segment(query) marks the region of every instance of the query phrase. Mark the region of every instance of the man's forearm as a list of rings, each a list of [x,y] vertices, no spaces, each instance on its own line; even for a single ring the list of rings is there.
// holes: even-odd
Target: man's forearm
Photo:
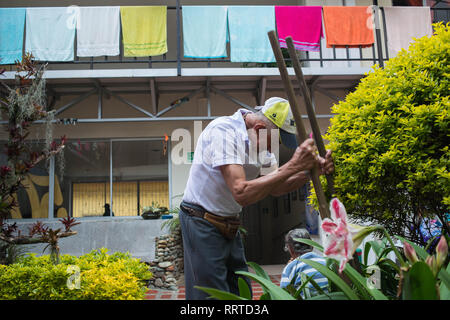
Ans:
[[[285,182],[270,194],[273,196],[280,196],[288,193],[298,189],[301,187],[310,180],[310,176],[308,171],[301,171],[291,176],[287,179],[284,181]]]
[[[257,202],[272,194],[279,189],[285,184],[287,180],[296,175],[296,173],[292,171],[290,167],[286,166],[279,167],[275,173],[260,177],[256,179],[248,181],[242,179],[241,182],[234,185],[233,194],[237,202],[241,204],[242,206],[246,206]]]
[[[303,185],[307,180],[307,175],[301,172],[312,168],[317,165],[319,160],[312,139],[307,139],[295,150],[293,155],[287,163],[276,170],[273,174],[269,174],[253,180],[247,181],[243,166],[239,164],[220,165],[220,169],[227,185],[236,201],[242,206],[246,206],[259,201],[272,194],[282,191],[288,192]]]

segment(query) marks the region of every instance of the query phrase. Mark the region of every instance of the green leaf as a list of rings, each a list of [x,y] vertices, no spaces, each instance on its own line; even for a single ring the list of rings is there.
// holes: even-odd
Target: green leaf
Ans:
[[[403,300],[437,300],[436,281],[432,271],[426,263],[422,261],[417,261],[419,262],[414,263],[410,270],[404,273],[404,279],[403,290],[402,294]]]
[[[246,299],[251,300],[252,298],[251,292],[247,283],[243,278],[239,277],[238,279],[238,283],[239,291],[240,296]]]
[[[290,295],[297,299],[298,299],[298,295],[296,295],[296,291],[297,292],[294,286],[291,283],[289,284],[285,287],[284,288]],[[301,300],[301,297],[300,298]]]
[[[426,259],[429,255],[423,248],[412,242],[400,236],[394,236],[400,240],[400,241],[409,243],[415,250],[417,254],[422,260],[426,260]]]
[[[311,246],[315,248],[321,252],[323,252],[324,251],[323,246],[322,246],[318,243],[312,240],[299,238],[296,238],[295,241],[303,243]]]
[[[269,293],[265,293],[261,295],[260,300],[270,300],[270,295]]]
[[[272,300],[295,300],[290,294],[283,289],[273,283],[269,280],[266,279],[262,277],[249,272],[241,271],[237,271],[236,274],[243,275],[248,277],[256,281],[262,285],[267,291],[270,295]]]
[[[379,241],[370,241],[372,248],[374,252],[375,253],[377,258],[379,258],[381,253],[382,249],[381,245],[377,242]]]
[[[450,289],[448,289],[448,287],[443,284],[445,283],[441,283],[440,288],[440,299],[443,300],[450,300]]]
[[[305,285],[303,290],[304,292],[304,296],[306,300],[310,299],[311,297],[310,288]],[[306,274],[302,272],[300,274],[302,283],[306,283],[312,280],[312,276],[308,278]]]
[[[198,286],[194,286],[194,287],[207,293],[210,294],[210,297],[220,300],[249,300],[247,299],[239,296],[232,293],[212,288]]]
[[[262,267],[256,263],[252,262],[247,262],[247,265],[254,270],[255,274],[268,280],[271,281],[270,277]],[[266,294],[267,292],[265,287],[262,287],[263,291],[263,294]]]
[[[308,280],[310,281],[312,285],[320,295],[327,295],[327,294],[317,283],[313,278],[314,275],[312,275]]]
[[[378,262],[382,259],[386,257],[392,250],[393,252],[393,248],[389,247],[384,249],[383,249],[382,253],[381,251],[379,258],[378,256]]]
[[[270,280],[270,278],[268,274],[266,272],[261,266],[256,263],[252,262],[247,262],[247,265],[254,270],[254,271],[257,275],[262,277],[268,280]]]
[[[441,279],[440,290],[440,299],[443,300],[450,300],[450,263],[449,265],[448,263],[446,271],[443,267],[437,276]]]
[[[386,264],[393,268],[398,272],[396,273],[400,273],[400,269],[398,265],[394,264],[396,263],[390,259],[386,258],[383,258],[379,260],[378,265],[382,265]]]
[[[388,299],[382,292],[375,288],[369,288],[367,284],[368,279],[364,277],[351,266],[347,264],[344,270],[344,273],[352,280],[353,284],[355,284],[363,295],[367,298],[367,293],[371,295],[375,300],[388,300]]]
[[[438,274],[438,277],[447,288],[450,289],[450,264],[448,264],[447,269],[442,268]]]
[[[312,279],[314,275],[309,276],[303,273],[300,274],[301,278],[301,284],[295,291],[295,287],[292,294],[295,299],[299,300],[303,300],[301,293],[305,288],[310,281],[312,284],[313,280]],[[289,292],[290,288],[288,289],[288,287],[292,286],[293,288],[293,285],[299,275],[298,271],[292,279],[291,282],[287,287],[288,290]]]
[[[359,300],[358,296],[357,296],[349,286],[335,273],[326,267],[319,263],[308,259],[298,259],[301,261],[309,265],[314,268],[331,281],[340,289],[342,290],[347,297],[351,300]]]
[[[371,247],[371,243],[370,242],[366,242],[364,249],[364,265],[367,265],[368,263],[368,258]]]
[[[348,300],[348,297],[342,292],[333,292],[327,294],[319,295],[311,297],[309,300]]]

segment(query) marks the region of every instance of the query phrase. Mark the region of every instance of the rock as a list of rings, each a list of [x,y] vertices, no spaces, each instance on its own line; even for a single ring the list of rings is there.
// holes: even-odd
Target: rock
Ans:
[[[166,261],[162,262],[161,261],[158,265],[158,267],[162,268],[166,268],[172,265],[172,262]]]
[[[175,269],[176,268],[172,265],[169,266],[165,269],[168,271],[174,271]]]
[[[166,280],[167,283],[176,283],[176,279],[172,277],[167,277]]]
[[[164,285],[163,281],[159,278],[158,277],[155,281],[154,285],[158,287],[162,287]]]
[[[160,271],[157,271],[153,273],[153,275],[155,278],[159,278],[164,275],[164,273]]]

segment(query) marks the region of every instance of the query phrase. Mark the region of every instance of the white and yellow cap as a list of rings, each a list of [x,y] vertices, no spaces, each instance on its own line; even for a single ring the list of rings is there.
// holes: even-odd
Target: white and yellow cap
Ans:
[[[296,137],[297,130],[296,125],[290,106],[289,102],[285,99],[278,97],[272,97],[265,101],[264,106],[256,107],[256,109],[260,111],[272,122],[279,128],[280,134],[280,139],[283,144],[289,148],[293,149],[297,148],[298,144]]]

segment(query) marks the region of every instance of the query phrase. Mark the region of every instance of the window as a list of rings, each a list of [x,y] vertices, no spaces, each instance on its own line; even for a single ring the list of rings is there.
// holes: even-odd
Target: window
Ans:
[[[78,217],[111,216],[140,216],[143,206],[157,205],[163,207],[169,207],[168,153],[162,139],[152,139],[126,140],[91,139],[87,140],[68,140],[64,149],[64,159],[61,163],[57,156],[54,161],[42,161],[31,170],[24,183],[27,188],[21,189],[16,195],[20,207],[13,211],[11,218],[48,218],[50,193],[49,182],[49,173],[54,172],[53,213],[50,217],[59,218],[69,216]],[[41,151],[44,147],[44,142],[30,142],[33,151]],[[0,153],[0,166],[7,163],[6,155]]]
[[[49,176],[46,161],[42,161],[32,168],[26,176],[23,182],[24,188],[20,188],[14,196],[20,205],[11,212],[11,218],[15,219],[38,218],[48,218],[49,204]],[[26,143],[32,152],[38,152],[44,149],[44,143],[34,141]],[[5,154],[1,152],[0,165],[7,165],[7,158]],[[57,197],[59,202],[61,199]]]
[[[60,165],[56,160],[55,178],[58,177],[64,200],[64,207],[71,216],[76,217],[103,216],[105,212],[105,205],[110,203],[109,181],[110,181],[110,140],[73,140],[67,142],[64,151],[64,168],[61,170]],[[59,171],[64,171],[62,177]],[[56,183],[55,185],[55,192],[57,192]],[[56,217],[60,217],[59,213]]]
[[[143,140],[133,141],[125,140],[123,141],[112,141],[112,148],[113,186],[113,211],[115,216],[133,216],[140,215],[143,207],[152,205],[152,204],[165,207],[169,207],[168,168],[168,155],[164,148],[162,140]]]

